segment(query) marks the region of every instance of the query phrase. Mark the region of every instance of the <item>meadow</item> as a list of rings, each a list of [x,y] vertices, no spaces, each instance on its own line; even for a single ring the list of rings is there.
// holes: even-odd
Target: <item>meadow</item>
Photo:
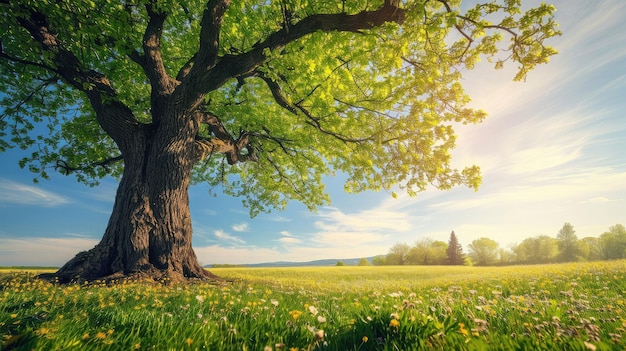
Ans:
[[[0,350],[275,350],[621,350],[626,348],[622,336],[626,331],[626,261],[553,265],[501,267],[437,267],[427,266],[368,267],[254,268],[219,268],[211,271],[223,278],[222,282],[180,285],[143,282],[122,282],[110,285],[97,281],[79,285],[57,285],[36,279],[37,270],[0,270]]]

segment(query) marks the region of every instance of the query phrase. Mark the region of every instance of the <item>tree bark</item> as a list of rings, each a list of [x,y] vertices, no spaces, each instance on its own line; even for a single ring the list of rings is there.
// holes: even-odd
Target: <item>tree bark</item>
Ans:
[[[216,277],[200,266],[192,247],[192,225],[189,208],[188,190],[194,159],[193,144],[194,122],[179,125],[194,118],[168,118],[156,128],[146,126],[145,130],[135,136],[134,147],[124,154],[124,173],[120,182],[111,216],[101,242],[89,251],[79,253],[55,274],[59,281],[63,283],[74,281],[92,281],[96,279],[125,278],[149,278],[157,280],[181,281],[191,278],[206,279]]]

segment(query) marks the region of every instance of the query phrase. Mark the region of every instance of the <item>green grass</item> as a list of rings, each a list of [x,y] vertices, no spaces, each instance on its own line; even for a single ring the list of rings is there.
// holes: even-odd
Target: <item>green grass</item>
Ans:
[[[56,285],[37,280],[34,271],[2,271],[0,279],[0,349],[83,350],[449,350],[595,350],[620,350],[626,348],[620,337],[625,333],[626,261],[612,262],[489,268],[467,267],[340,267],[290,268],[219,268],[211,271],[233,282],[224,284],[160,285],[145,283],[125,283],[109,286],[96,282],[86,285]]]

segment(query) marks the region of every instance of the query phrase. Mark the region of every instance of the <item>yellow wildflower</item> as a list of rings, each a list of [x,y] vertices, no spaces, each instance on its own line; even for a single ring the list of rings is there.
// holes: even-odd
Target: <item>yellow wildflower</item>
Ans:
[[[390,326],[395,328],[399,327],[400,323],[397,319],[392,319],[389,324]]]
[[[466,337],[470,336],[469,335],[469,333],[467,329],[465,329],[465,327],[464,323],[459,323],[459,332],[465,336]]]
[[[362,341],[363,343],[367,343],[369,339],[367,336],[363,336]]]
[[[190,346],[191,346],[191,345],[193,342],[194,341],[190,338],[187,338],[186,341],[187,345]]]
[[[293,310],[288,313],[291,315],[292,319],[297,320],[300,316],[302,313],[303,312],[297,310]]]
[[[98,332],[95,337],[96,339],[100,339],[101,340],[106,338],[107,336],[107,334],[103,332]]]

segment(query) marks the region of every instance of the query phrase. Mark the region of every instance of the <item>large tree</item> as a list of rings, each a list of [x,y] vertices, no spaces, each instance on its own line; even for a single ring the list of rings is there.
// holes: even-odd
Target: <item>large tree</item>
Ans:
[[[512,251],[516,254],[518,263],[536,264],[541,263],[551,263],[555,261],[558,254],[558,240],[546,235],[541,235],[524,239],[521,243],[514,247]]]
[[[471,166],[461,170],[451,167],[449,151],[455,144],[454,123],[479,123],[486,113],[465,107],[469,100],[459,83],[463,73],[485,57],[499,68],[506,61],[515,61],[519,69],[515,79],[523,79],[531,68],[546,62],[555,51],[543,42],[558,33],[553,18],[554,7],[543,4],[524,13],[518,0],[460,6],[459,0],[243,1],[213,0],[182,2],[170,0],[91,0],[53,1],[0,0],[0,150],[16,146],[33,151],[19,163],[46,179],[51,168],[92,185],[108,174],[120,179],[110,221],[99,245],[78,255],[55,273],[61,281],[136,274],[157,278],[208,277],[207,273],[198,263],[191,246],[192,232],[187,190],[193,182],[205,182],[231,195],[241,196],[253,215],[272,208],[282,208],[291,200],[299,200],[312,209],[329,201],[322,182],[324,175],[345,174],[347,192],[400,187],[413,195],[432,184],[441,189],[463,184],[476,189],[480,182],[479,167]]]
[[[481,237],[483,238],[476,239],[471,242],[468,247],[468,254],[472,261],[472,263],[481,266],[493,265],[497,261],[498,257],[498,252],[499,244],[495,241],[485,237]]]

